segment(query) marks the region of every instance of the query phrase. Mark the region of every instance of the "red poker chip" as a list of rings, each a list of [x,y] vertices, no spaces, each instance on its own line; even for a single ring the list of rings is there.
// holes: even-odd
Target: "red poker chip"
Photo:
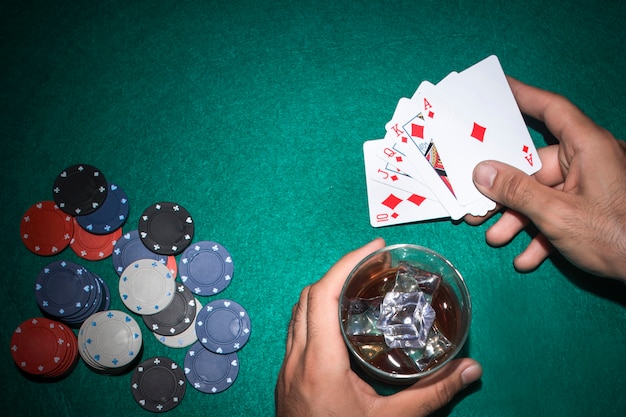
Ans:
[[[78,357],[78,347],[77,338],[70,328],[59,322],[55,322],[59,338],[57,341],[62,347],[60,356],[54,359],[56,365],[54,369],[48,371],[44,376],[48,378],[53,378],[60,377],[68,373],[77,361]],[[62,355],[63,351],[66,354]]]
[[[12,358],[20,370],[31,375],[49,378],[58,377],[68,372],[76,361],[78,356],[78,350],[77,339],[71,329],[59,322],[41,317],[36,317],[24,321],[14,331],[10,342]]]
[[[45,200],[35,203],[26,211],[22,218],[20,225],[20,233],[22,241],[28,250],[38,255],[45,256],[55,255],[61,252],[70,244],[74,231],[74,224],[72,216],[64,212],[52,201]]]
[[[175,278],[177,276],[178,266],[176,257],[170,254],[167,258],[166,266],[170,271]]]
[[[71,249],[80,257],[84,259],[95,261],[104,259],[112,255],[116,242],[122,237],[122,229],[120,228],[111,233],[103,235],[97,235],[90,232],[81,227],[76,218],[73,218],[74,228],[74,234],[70,242]]]

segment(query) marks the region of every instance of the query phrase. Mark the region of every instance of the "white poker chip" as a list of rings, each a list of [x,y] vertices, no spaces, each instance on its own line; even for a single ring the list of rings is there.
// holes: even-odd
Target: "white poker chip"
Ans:
[[[181,333],[177,335],[170,336],[166,336],[155,333],[153,333],[159,342],[168,347],[173,348],[182,348],[190,346],[194,343],[198,341],[196,330],[195,322],[201,309],[202,309],[202,305],[199,299],[195,297],[196,309],[196,315],[194,321],[186,330]]]
[[[143,341],[141,330],[137,322],[127,313],[116,310],[107,310],[95,314],[89,317],[81,326],[78,333],[79,352],[81,357],[90,367],[101,371],[114,370],[124,368],[132,363],[140,356]]]
[[[176,285],[175,281],[175,277],[167,266],[158,261],[151,259],[141,259],[131,263],[125,268],[120,277],[119,284],[119,291],[122,301],[127,308],[134,313],[141,315],[146,315],[155,314],[166,308],[173,300]]]

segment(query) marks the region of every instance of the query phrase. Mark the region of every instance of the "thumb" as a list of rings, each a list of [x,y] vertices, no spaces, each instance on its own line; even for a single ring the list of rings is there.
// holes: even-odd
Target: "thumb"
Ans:
[[[481,162],[474,168],[473,175],[474,184],[481,193],[493,200],[528,217],[536,223],[538,218],[545,209],[546,203],[554,198],[554,190],[541,184],[520,170],[504,163],[490,160]]]

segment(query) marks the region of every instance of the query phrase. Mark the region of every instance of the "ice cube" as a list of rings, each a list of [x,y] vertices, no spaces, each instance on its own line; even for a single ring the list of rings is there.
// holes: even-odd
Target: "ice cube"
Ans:
[[[384,334],[386,344],[391,348],[423,348],[426,344],[427,338],[435,319],[435,312],[426,298],[423,292],[419,291],[415,292],[397,292],[393,291],[386,294],[381,305],[380,313],[376,326]]]
[[[455,345],[451,342],[440,332],[436,326],[433,326],[429,335],[426,345],[421,349],[407,349],[406,352],[414,361],[419,370],[423,371],[431,367],[434,362],[442,361],[446,354],[454,349]]]
[[[380,311],[380,307],[383,297],[379,296],[374,298],[366,299],[359,298],[351,300],[348,310],[348,314],[346,330],[346,334],[351,336],[362,335],[380,335],[381,331],[376,326]]]
[[[412,292],[421,291],[426,295],[429,302],[437,291],[441,283],[442,277],[438,274],[426,271],[416,267],[404,261],[399,261],[395,284],[393,291],[398,292]]]

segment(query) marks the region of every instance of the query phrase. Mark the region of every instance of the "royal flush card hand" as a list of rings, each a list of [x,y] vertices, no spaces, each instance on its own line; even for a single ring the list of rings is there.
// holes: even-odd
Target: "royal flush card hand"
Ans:
[[[531,175],[541,169],[541,162],[497,57],[491,56],[461,72],[452,72],[436,85],[426,81],[422,82],[412,97],[400,99],[391,120],[386,125],[386,134],[383,140],[368,141],[364,146],[370,222],[373,227],[443,218],[461,219],[465,214],[481,216],[496,207],[495,203],[484,196],[475,187],[472,180],[472,172],[477,163],[489,159],[497,160],[514,166]]]

